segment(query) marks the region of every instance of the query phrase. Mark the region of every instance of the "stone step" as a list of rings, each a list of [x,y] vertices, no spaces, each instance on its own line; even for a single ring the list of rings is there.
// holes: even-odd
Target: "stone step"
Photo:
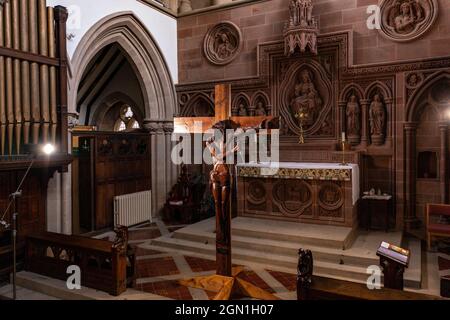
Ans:
[[[59,299],[66,300],[170,300],[168,298],[145,292],[136,290],[130,288],[119,296],[113,296],[105,292],[82,286],[81,290],[72,290],[68,289],[65,281],[60,280],[26,271],[17,272],[17,284],[21,287],[34,292]]]
[[[241,236],[233,235],[232,240],[233,248],[239,248],[261,252],[273,252],[290,257],[296,257],[298,253],[299,248],[308,249],[313,252],[315,260],[355,266],[366,267],[374,264],[378,264],[378,257],[369,251],[365,250],[345,250],[334,248],[320,247],[320,246],[298,242],[284,241],[256,238],[248,236]],[[215,234],[206,232],[195,232],[186,228],[175,231],[171,237],[178,239],[201,243],[215,243]]]
[[[355,232],[352,228],[324,225],[317,225],[301,223],[242,217],[237,217],[232,220],[232,234],[238,236],[244,236],[259,239],[291,242],[337,249],[343,249],[350,248],[355,239]],[[215,233],[215,218],[210,218],[186,227],[181,230],[194,234],[200,231],[210,233]]]
[[[268,266],[278,266],[292,270],[296,270],[298,262],[297,254],[290,256],[269,252],[250,250],[252,249],[233,248],[232,253],[233,259],[264,264]],[[314,271],[319,274],[324,274],[350,278],[362,281],[367,279],[366,268],[358,266],[344,265],[337,263],[322,261],[315,258],[314,263]],[[152,246],[159,246],[161,251],[165,248],[179,249],[193,252],[193,251],[206,254],[214,260],[215,254],[215,245],[210,243],[206,244],[185,240],[173,238],[167,236],[152,240]]]
[[[277,269],[281,268],[285,271],[295,274],[297,269],[298,259],[297,252],[293,255],[289,255],[281,254],[276,251],[263,251],[243,248],[236,246],[232,249],[233,262],[246,265],[255,263],[263,266],[267,269]],[[365,283],[368,277],[367,268],[370,265],[378,265],[378,260],[371,260],[370,263],[364,266],[359,265],[341,264],[340,262],[323,260],[320,259],[321,255],[316,255],[313,250],[314,260],[314,274],[326,277]],[[196,241],[174,238],[169,235],[151,240],[151,248],[160,251],[169,251],[187,254],[200,254],[205,256],[212,260],[215,260],[215,242],[208,241],[203,243]],[[405,274],[405,286],[413,288],[420,288],[421,283],[421,279],[414,274],[409,275]]]

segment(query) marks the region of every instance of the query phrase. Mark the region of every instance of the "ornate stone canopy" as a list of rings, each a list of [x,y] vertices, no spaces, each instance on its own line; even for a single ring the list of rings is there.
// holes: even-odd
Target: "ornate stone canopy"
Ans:
[[[291,0],[289,8],[290,12],[290,18],[284,32],[285,46],[285,51],[286,55],[293,55],[298,48],[301,52],[305,52],[309,49],[310,52],[317,54],[317,45],[318,25],[316,19],[312,16],[313,7],[312,0]]]

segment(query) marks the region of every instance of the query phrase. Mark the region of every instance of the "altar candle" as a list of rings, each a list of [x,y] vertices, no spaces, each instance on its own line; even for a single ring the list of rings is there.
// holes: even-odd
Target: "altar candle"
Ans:
[[[345,142],[346,140],[346,136],[345,132],[342,132],[342,142]]]

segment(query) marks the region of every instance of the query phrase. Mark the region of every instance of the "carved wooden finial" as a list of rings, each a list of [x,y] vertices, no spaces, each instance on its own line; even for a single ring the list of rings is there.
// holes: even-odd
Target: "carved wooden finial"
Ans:
[[[312,283],[313,267],[313,256],[310,250],[299,249],[299,256],[297,272],[297,294],[299,300],[303,300],[307,299],[308,292]]]

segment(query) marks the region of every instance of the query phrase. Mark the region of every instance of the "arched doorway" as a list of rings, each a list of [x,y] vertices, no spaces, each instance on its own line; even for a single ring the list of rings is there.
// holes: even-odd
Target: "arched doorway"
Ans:
[[[151,137],[153,157],[151,161],[152,183],[152,211],[155,216],[164,203],[167,193],[177,177],[177,167],[169,160],[172,147],[171,136],[173,125],[173,116],[176,112],[176,97],[174,85],[165,60],[151,34],[138,19],[130,12],[121,12],[106,17],[98,22],[86,33],[76,49],[71,64],[72,76],[70,80],[69,103],[69,112],[78,113],[81,124],[95,124],[109,116],[108,112],[117,112],[120,118],[120,110],[125,105],[130,106],[134,116],[139,123],[139,127],[145,128]],[[80,105],[80,91],[91,67],[98,67],[95,62],[101,54],[103,62],[106,57],[112,57],[115,66],[127,63],[135,78],[139,88],[140,94],[128,94],[119,90],[105,94],[104,102],[100,100],[93,104],[85,103],[85,98]],[[89,99],[95,98],[95,92]],[[108,67],[106,73],[111,71]]]
[[[404,126],[405,138],[405,179],[406,211],[405,223],[407,227],[413,228],[424,222],[425,207],[427,203],[448,203],[450,197],[449,190],[449,181],[448,160],[450,147],[448,138],[450,115],[450,72],[438,72],[427,80],[411,99],[407,107],[407,121]]]

